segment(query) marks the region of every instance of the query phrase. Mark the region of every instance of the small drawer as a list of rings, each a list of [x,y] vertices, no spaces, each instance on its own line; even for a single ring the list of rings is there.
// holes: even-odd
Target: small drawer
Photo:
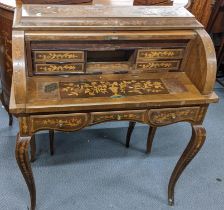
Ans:
[[[169,59],[182,59],[184,54],[184,49],[139,49],[137,55],[137,62],[141,61],[142,62],[152,60]]]
[[[136,69],[139,70],[143,71],[144,70],[149,71],[166,70],[179,70],[180,65],[180,61],[176,60],[178,61],[168,61],[170,60],[164,61],[152,61],[154,60],[147,62],[138,62],[136,65]]]
[[[34,51],[34,62],[69,62],[84,62],[84,52],[82,51]]]
[[[95,112],[91,113],[91,123],[94,124],[103,122],[108,121],[135,121],[144,122],[145,120],[146,110],[131,110],[129,111],[121,111],[109,112],[103,113],[105,112]]]
[[[200,111],[200,107],[186,107],[182,108],[176,108],[158,109],[154,109],[149,111],[149,120],[151,124],[156,125],[166,125],[177,122],[186,121],[193,122],[197,122],[199,117]]]
[[[84,64],[82,63],[74,63],[58,64],[54,63],[56,64],[35,64],[35,73],[38,74],[71,74],[84,73]]]
[[[73,131],[78,130],[86,126],[88,122],[88,114],[65,114],[63,115],[47,115],[39,116],[41,115],[36,116],[32,116],[30,117],[31,127],[31,132],[34,132],[42,130],[54,130]]]

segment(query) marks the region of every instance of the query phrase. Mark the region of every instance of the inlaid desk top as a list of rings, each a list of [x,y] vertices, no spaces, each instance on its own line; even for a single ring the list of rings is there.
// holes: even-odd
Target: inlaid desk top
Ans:
[[[30,78],[27,82],[29,89],[27,95],[26,113],[33,113],[37,112],[42,113],[47,112],[80,111],[84,111],[120,109],[128,108],[129,109],[134,109],[139,108],[140,103],[142,108],[152,107],[157,108],[161,106],[167,106],[190,105],[216,102],[218,98],[214,95],[208,96],[203,96],[188,79],[185,73],[161,73],[159,74],[152,74],[130,75],[126,76],[124,80],[124,75],[105,76],[70,76],[70,78],[58,78],[46,77]]]

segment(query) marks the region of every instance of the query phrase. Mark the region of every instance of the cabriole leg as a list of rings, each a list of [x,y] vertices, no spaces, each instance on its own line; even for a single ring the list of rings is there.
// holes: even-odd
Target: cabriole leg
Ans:
[[[17,163],[24,178],[28,187],[30,195],[30,210],[35,210],[36,202],[36,192],[34,180],[32,171],[29,159],[28,150],[31,139],[31,136],[21,137],[18,133],[17,137],[15,154],[16,156]]]
[[[13,118],[12,114],[8,113],[9,117],[9,126],[12,126],[13,122]]]
[[[50,144],[50,152],[53,157],[54,153],[54,130],[49,130],[49,134]]]
[[[131,136],[136,124],[136,122],[129,122],[129,125],[126,138],[126,147],[129,148],[130,144],[130,142]]]
[[[30,161],[33,162],[35,161],[36,151],[36,144],[35,135],[33,135],[30,142],[30,148],[31,152],[30,150],[31,156]]]
[[[192,125],[192,135],[191,139],[189,143],[178,162],[177,163],[175,168],[172,174],[169,182],[168,191],[168,202],[170,206],[174,205],[174,189],[177,181],[180,176],[184,170],[187,166],[200,150],[204,143],[206,136],[206,132],[205,128],[200,125]]]
[[[2,91],[0,95],[0,99],[2,103],[2,104],[7,112],[8,112],[9,120],[9,126],[12,126],[13,122],[13,117],[11,113],[9,111],[9,107],[5,102],[4,96]]]
[[[151,153],[152,146],[154,138],[157,128],[158,127],[151,127],[150,125],[149,130],[147,142],[147,148],[146,153],[149,154]]]

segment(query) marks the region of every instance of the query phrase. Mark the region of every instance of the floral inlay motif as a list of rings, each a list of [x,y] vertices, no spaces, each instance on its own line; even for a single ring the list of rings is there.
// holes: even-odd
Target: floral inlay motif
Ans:
[[[33,118],[32,121],[32,130],[34,131],[38,130],[51,129],[49,128],[56,129],[78,129],[85,125],[86,121],[86,118],[87,117],[79,115],[81,116],[69,116],[65,118],[61,117],[51,117],[46,119],[42,118]]]
[[[142,120],[144,115],[144,113],[142,112],[140,113],[129,113],[111,114],[99,115],[95,115],[94,118],[93,122],[95,122],[93,123],[107,121],[116,120]]]
[[[56,52],[48,51],[44,52],[43,51],[39,52],[35,52],[35,57],[36,61],[43,61],[43,62],[47,61],[51,61],[66,60],[83,60],[84,58],[84,53],[82,52]]]
[[[199,110],[196,106],[196,108],[183,109],[175,111],[160,111],[152,113],[151,118],[153,122],[157,124],[161,124],[174,121],[176,122],[180,120],[184,120],[195,121],[197,119],[197,115],[198,115]]]
[[[83,64],[37,64],[36,67],[36,72],[79,72],[83,70]]]
[[[147,58],[160,58],[167,57],[171,57],[175,56],[175,52],[173,51],[154,51],[148,52],[144,51],[146,52],[140,52],[140,57]]]
[[[47,119],[42,121],[43,126],[51,126],[55,125],[57,127],[73,127],[78,126],[82,123],[82,119],[80,118],[73,118],[69,119]]]
[[[63,82],[59,83],[60,90],[60,94],[62,98],[72,98],[105,97],[110,97],[112,98],[130,96],[138,95],[159,94],[165,94],[169,93],[162,81],[158,79],[153,79],[149,80],[139,80],[105,81],[90,81],[68,82]]]
[[[183,56],[183,49],[141,49],[139,50],[138,51],[138,55],[137,59],[140,61],[141,60],[154,59],[172,59],[170,58],[177,59],[181,59]]]
[[[154,62],[150,63],[138,63],[137,66],[138,69],[153,69],[166,68],[170,68],[172,67],[172,63],[157,63]]]

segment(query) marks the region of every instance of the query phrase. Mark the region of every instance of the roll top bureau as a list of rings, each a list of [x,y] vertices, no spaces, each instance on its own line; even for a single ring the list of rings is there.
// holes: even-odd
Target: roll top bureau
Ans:
[[[29,189],[31,200],[31,209],[35,210],[36,198],[34,180],[28,158],[28,148],[31,142],[31,137],[37,132],[42,130],[75,131],[92,125],[109,121],[130,121],[144,123],[154,127],[159,127],[180,122],[189,122],[192,126],[192,137],[189,144],[177,164],[171,176],[168,188],[168,200],[170,205],[174,205],[174,187],[179,177],[184,169],[200,149],[204,142],[206,134],[202,124],[209,104],[219,101],[213,90],[216,73],[216,60],[214,48],[211,39],[200,23],[185,8],[167,7],[89,6],[43,5],[24,5],[20,8],[17,8],[13,27],[12,53],[13,57],[13,83],[11,93],[10,110],[19,120],[19,131],[16,143],[16,155],[17,161]]]

